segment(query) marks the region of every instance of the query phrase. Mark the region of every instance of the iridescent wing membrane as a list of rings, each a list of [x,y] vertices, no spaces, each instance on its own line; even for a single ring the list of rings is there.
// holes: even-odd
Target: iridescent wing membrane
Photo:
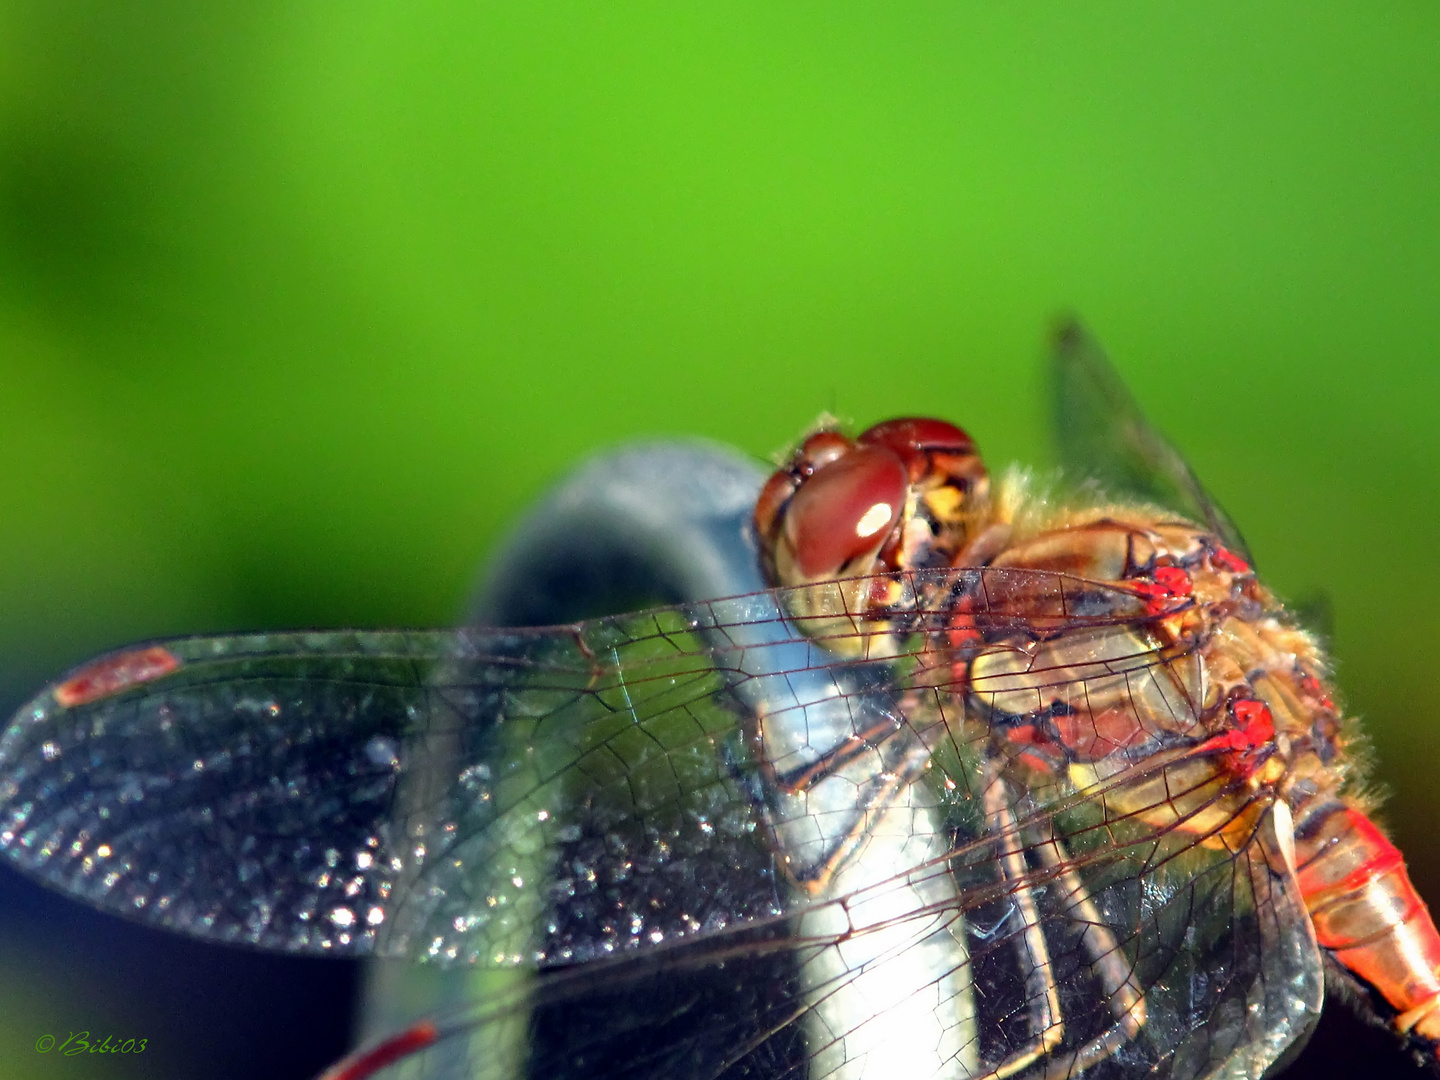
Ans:
[[[1112,494],[1127,495],[1177,511],[1189,520],[1203,523],[1231,549],[1255,565],[1239,529],[1203,486],[1181,454],[1147,420],[1099,345],[1078,321],[1067,319],[1058,324],[1053,336],[1054,426],[1062,465],[1078,480],[1097,482]]]
[[[447,1023],[468,1077],[866,1077],[885,1074],[913,1043],[937,1076],[1258,1076],[1311,1017],[1320,975],[1292,880],[1275,852],[1268,817],[1248,802],[1218,825],[1204,816],[1233,792],[1178,790],[1201,738],[1190,703],[1171,695],[1175,721],[1147,752],[1086,774],[1021,767],[1010,732],[1094,695],[1127,702],[1187,659],[1148,646],[1146,607],[1123,587],[1047,573],[991,570],[917,572],[908,578],[911,611],[898,623],[848,614],[845,588],[802,607],[832,613],[806,634],[780,613],[796,609],[781,590],[550,629],[270,634],[177,640],[99,660],[23,707],[0,739],[0,842],[15,865],[98,907],[208,939],[303,953],[393,956],[509,972]],[[1014,652],[1063,635],[1133,643],[1073,656],[1061,667],[1001,665],[1008,674],[970,678],[970,661],[988,651]],[[924,815],[941,843],[891,877],[854,878],[872,843],[903,850]],[[850,730],[800,755],[798,768],[764,758],[766,730],[819,731],[840,711]],[[797,868],[796,822],[851,844],[820,854],[840,868],[828,882]],[[883,1056],[861,1016],[889,1009],[903,1026],[918,1005],[925,1023]],[[794,774],[849,783],[850,804],[824,804]],[[959,647],[951,636],[958,603],[975,634]],[[916,993],[912,956],[929,963]]]

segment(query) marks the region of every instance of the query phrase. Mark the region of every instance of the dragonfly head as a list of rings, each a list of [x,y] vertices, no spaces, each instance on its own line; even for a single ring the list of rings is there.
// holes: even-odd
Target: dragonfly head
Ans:
[[[852,440],[828,426],[809,435],[771,477],[757,499],[754,520],[766,575],[774,586],[798,586],[886,572],[950,565],[981,525],[988,511],[989,480],[975,443],[963,429],[944,421],[928,418],[899,418],[874,425]]]

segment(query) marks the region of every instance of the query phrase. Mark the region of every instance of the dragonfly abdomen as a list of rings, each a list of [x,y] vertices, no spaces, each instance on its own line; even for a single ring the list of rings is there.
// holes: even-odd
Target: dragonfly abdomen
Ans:
[[[1337,962],[1396,1010],[1391,1024],[1402,1034],[1419,1036],[1432,1044],[1440,1042],[1440,937],[1428,910],[1410,882],[1400,851],[1363,812],[1339,801],[1331,800],[1302,809],[1296,816],[1295,844],[1298,882],[1319,943]]]

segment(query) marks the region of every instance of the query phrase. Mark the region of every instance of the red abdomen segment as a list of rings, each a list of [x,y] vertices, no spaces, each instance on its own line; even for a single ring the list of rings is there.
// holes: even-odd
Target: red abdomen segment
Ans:
[[[1363,813],[1335,801],[1305,812],[1295,828],[1298,883],[1319,942],[1341,965],[1385,999],[1397,1012],[1391,1023],[1399,1030],[1440,1044],[1440,937],[1429,912],[1410,882],[1400,852]]]

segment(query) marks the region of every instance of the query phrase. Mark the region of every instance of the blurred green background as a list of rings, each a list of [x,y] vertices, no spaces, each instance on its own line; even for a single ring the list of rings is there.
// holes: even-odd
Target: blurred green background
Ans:
[[[1086,318],[1151,414],[1244,529],[1268,579],[1285,595],[1331,599],[1339,680],[1379,754],[1389,820],[1419,885],[1440,902],[1440,9],[1429,3],[865,5],[0,3],[0,692],[8,709],[65,666],[131,638],[247,627],[443,624],[455,619],[508,521],[587,452],[644,434],[707,435],[764,455],[782,447],[823,409],[863,423],[904,412],[937,412],[967,425],[994,462],[1050,456],[1039,363],[1047,320],[1073,308]],[[279,1039],[266,1021],[209,1045],[217,1020],[249,1015],[216,1005],[200,1022],[196,1002],[229,989],[282,1003],[311,968],[285,970],[267,990],[225,968],[251,959],[196,946],[165,962],[180,970],[216,951],[221,974],[157,976],[160,935],[131,937],[123,964],[107,951],[112,925],[37,897],[4,870],[0,1076],[274,1075],[246,1056]],[[98,1016],[165,1034],[166,1052],[145,1061],[45,1059],[32,1051],[43,1025],[94,1026]],[[344,1031],[302,1034],[278,1059],[297,1076],[318,1066]]]

